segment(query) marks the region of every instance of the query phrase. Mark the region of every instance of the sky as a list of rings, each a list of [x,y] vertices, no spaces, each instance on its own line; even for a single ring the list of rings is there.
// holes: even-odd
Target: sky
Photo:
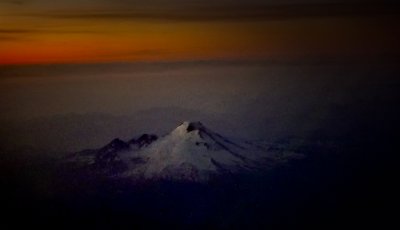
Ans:
[[[149,1],[131,0],[1,0],[0,5],[0,65],[71,63],[87,63],[133,61],[162,61],[239,59],[244,60],[262,59],[273,60],[329,59],[379,59],[397,56],[399,49],[397,42],[400,38],[398,20],[400,11],[394,1],[292,0],[279,1],[275,0],[254,0],[240,1],[216,0],[212,1],[188,0],[153,0]]]
[[[343,130],[375,115],[374,107],[393,105],[400,49],[400,10],[394,1],[326,0],[237,0],[146,0],[0,0],[0,140],[5,144],[20,144],[74,150],[99,146],[116,137],[131,137],[146,131],[163,134],[185,120],[199,120],[222,134],[247,138],[273,137],[295,135],[310,135],[321,129],[329,130],[331,136],[334,130]]]
[[[59,151],[78,151],[83,149],[99,147],[117,137],[126,141],[143,133],[154,133],[158,135],[165,135],[184,121],[200,121],[212,130],[232,138],[273,140],[290,136],[305,137],[316,135],[320,138],[327,136],[340,136],[350,130],[357,132],[360,124],[383,118],[386,124],[396,115],[391,110],[397,108],[398,80],[399,72],[393,63],[378,65],[329,63],[325,64],[296,64],[229,62],[214,62],[142,63],[79,64],[61,65],[12,66],[3,69],[0,81],[0,140],[2,147],[28,146]],[[373,125],[377,124],[382,125],[381,121],[373,121]]]

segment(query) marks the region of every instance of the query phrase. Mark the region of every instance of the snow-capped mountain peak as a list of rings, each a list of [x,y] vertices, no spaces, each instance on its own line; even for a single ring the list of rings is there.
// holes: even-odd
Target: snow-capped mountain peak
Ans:
[[[187,135],[191,135],[188,133],[195,132],[193,133],[205,132],[206,130],[206,129],[201,122],[192,122],[186,121],[184,122],[173,130],[170,134],[170,135],[175,136],[178,138],[181,138]]]
[[[146,164],[136,167],[132,171],[127,173],[137,174],[137,170],[141,172],[145,178],[164,178],[198,180],[207,180],[210,176],[222,173],[228,171],[235,172],[233,171],[245,170],[255,166],[255,162],[252,162],[255,155],[244,153],[251,150],[214,132],[207,128],[200,122],[191,122],[185,121],[171,132],[158,140],[138,154],[145,159]]]
[[[240,172],[256,170],[269,162],[269,166],[274,161],[279,159],[276,152],[269,152],[266,146],[257,145],[248,141],[242,141],[232,140],[221,135],[209,129],[200,122],[193,122],[185,121],[178,126],[165,136],[158,138],[156,135],[144,134],[128,142],[125,142],[119,139],[115,139],[109,144],[98,150],[85,151],[76,155],[80,162],[85,161],[90,165],[93,164],[97,170],[101,166],[103,172],[112,172],[112,176],[125,177],[136,179],[165,179],[199,181],[206,181],[212,177],[227,173],[231,174]],[[293,154],[288,154],[285,160],[295,155]]]

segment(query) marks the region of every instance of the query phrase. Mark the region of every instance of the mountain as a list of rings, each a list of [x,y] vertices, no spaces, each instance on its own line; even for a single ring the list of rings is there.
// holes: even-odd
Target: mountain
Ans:
[[[191,122],[185,121],[168,134],[159,138],[155,135],[145,134],[126,142],[119,139],[115,139],[105,146],[99,149],[81,151],[70,156],[68,160],[81,166],[110,177],[130,178],[134,180],[155,180],[162,179],[203,182],[222,175],[252,172],[274,166],[294,158],[303,157],[300,153],[290,150],[277,148],[273,144],[261,141],[242,141],[229,139],[209,129],[200,122]]]

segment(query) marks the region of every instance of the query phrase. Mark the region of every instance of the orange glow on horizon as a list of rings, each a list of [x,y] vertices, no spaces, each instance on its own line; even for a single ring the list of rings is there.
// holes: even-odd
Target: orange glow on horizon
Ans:
[[[265,48],[259,46],[252,33],[241,32],[231,25],[200,24],[182,23],[172,24],[158,23],[128,23],[124,25],[114,26],[105,24],[99,29],[102,33],[64,33],[44,32],[19,35],[21,39],[0,41],[0,65],[68,63],[95,62],[131,61],[158,61],[229,58],[240,58],[265,55]],[[241,25],[242,31],[245,26]]]
[[[213,59],[283,59],[323,57],[335,57],[356,55],[361,56],[375,56],[384,55],[396,52],[390,45],[396,43],[398,36],[378,36],[394,29],[388,24],[386,19],[378,20],[373,19],[361,20],[354,18],[334,18],[272,21],[189,21],[185,22],[133,20],[123,19],[104,20],[76,19],[59,19],[19,17],[8,17],[0,14],[0,65],[107,62],[130,61],[163,61]],[[7,19],[5,24],[1,19]]]

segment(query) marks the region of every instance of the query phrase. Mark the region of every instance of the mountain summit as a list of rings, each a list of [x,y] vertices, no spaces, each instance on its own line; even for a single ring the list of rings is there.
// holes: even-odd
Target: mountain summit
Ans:
[[[142,135],[138,138],[125,142],[119,139],[115,139],[109,144],[104,147],[97,150],[88,150],[77,153],[70,159],[74,162],[80,162],[92,169],[107,174],[107,176],[149,180],[160,179],[194,181],[206,181],[216,176],[235,173],[249,172],[270,166],[294,157],[298,157],[299,154],[288,151],[273,151],[271,147],[263,142],[238,141],[227,138],[209,129],[200,122],[193,122],[185,121],[165,136],[159,138],[155,135],[147,134]]]

